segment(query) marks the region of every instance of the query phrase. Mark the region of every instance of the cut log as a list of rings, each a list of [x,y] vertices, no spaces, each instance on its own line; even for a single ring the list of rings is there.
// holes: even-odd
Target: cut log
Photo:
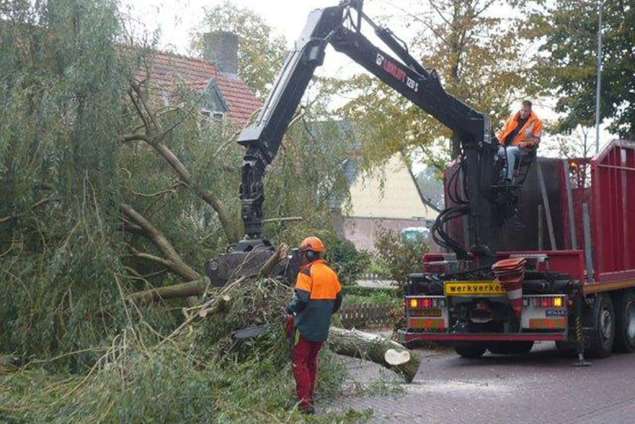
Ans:
[[[412,382],[415,376],[421,361],[421,357],[420,353],[406,348],[398,343],[378,335],[360,331],[355,329],[349,330],[335,327],[331,327],[329,333],[328,344],[330,349],[339,354],[368,360],[377,363],[402,375],[408,383]]]

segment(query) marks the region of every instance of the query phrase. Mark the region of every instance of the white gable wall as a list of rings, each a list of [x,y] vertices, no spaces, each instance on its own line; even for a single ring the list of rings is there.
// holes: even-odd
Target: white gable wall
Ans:
[[[350,188],[351,209],[345,214],[349,217],[356,217],[390,219],[423,219],[434,220],[437,215],[435,211],[423,203],[418,192],[416,184],[406,166],[401,154],[394,154],[383,168],[384,183],[383,181],[383,191],[381,186],[382,172],[377,172],[372,175],[358,176]]]

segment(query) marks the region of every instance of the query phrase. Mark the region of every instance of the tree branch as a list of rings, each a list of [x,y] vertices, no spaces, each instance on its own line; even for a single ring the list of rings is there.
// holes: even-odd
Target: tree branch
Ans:
[[[143,122],[143,126],[147,132],[151,132],[151,128],[149,123],[138,102],[133,93],[133,91],[137,92],[136,91],[137,90],[132,90],[128,90],[128,94],[137,112],[137,114],[142,121]],[[131,84],[131,87],[134,87],[134,84]]]
[[[168,146],[162,143],[151,143],[152,147],[165,159],[181,180],[184,183],[189,187],[205,202],[214,209],[218,216],[226,236],[230,242],[236,241],[239,237],[235,228],[225,208],[217,197],[212,193],[203,189],[200,185],[194,183],[191,175],[189,171],[178,158],[169,148]]]
[[[153,193],[147,194],[134,191],[132,191],[132,193],[138,196],[142,197],[151,198],[163,195],[164,194],[171,193],[175,193],[179,187],[184,185],[186,184],[181,181],[177,182],[171,186],[163,190]]]
[[[205,277],[197,280],[165,287],[160,287],[133,293],[128,296],[128,299],[140,304],[146,304],[155,302],[163,299],[182,298],[201,295],[209,284],[209,279]]]
[[[133,141],[143,141],[147,142],[149,140],[148,139],[145,134],[132,134],[128,135],[124,135],[120,141],[120,142],[125,144],[126,143]]]
[[[444,23],[450,27],[452,27],[452,23],[442,12],[438,6],[437,6],[435,1],[429,0],[428,0],[428,4],[434,9],[437,14],[444,22]]]
[[[55,197],[49,197],[40,200],[33,204],[30,209],[33,210],[45,205],[49,202],[56,199],[53,198]],[[0,224],[2,224],[18,218],[26,214],[26,212],[21,212],[23,213],[17,213],[17,214],[4,217],[0,218]]]
[[[142,303],[149,303],[163,299],[178,298],[201,295],[210,284],[209,279],[205,277],[196,280],[165,287],[160,287],[142,291],[131,294],[127,297],[131,300]],[[288,246],[282,244],[256,273],[242,276],[225,287],[221,290],[221,294],[228,291],[230,287],[240,284],[246,279],[255,277],[262,278],[268,276],[278,263],[285,260],[288,254]],[[212,299],[197,307],[204,310],[216,301]]]
[[[239,234],[223,204],[213,193],[205,190],[198,184],[194,182],[191,173],[169,147],[161,141],[170,131],[179,124],[176,124],[166,131],[162,130],[160,125],[156,118],[144,100],[139,86],[132,81],[128,93],[139,116],[143,121],[146,133],[141,139],[137,135],[129,136],[129,138],[142,140],[149,144],[170,166],[177,175],[181,182],[188,186],[195,194],[210,206],[216,212],[227,239],[231,242],[238,240]]]
[[[184,275],[179,267],[175,266],[173,262],[167,259],[157,256],[143,252],[137,252],[133,255],[136,257],[160,264],[172,272],[181,276],[184,278],[191,278],[187,275]]]
[[[128,204],[122,204],[121,208],[124,214],[142,228],[147,235],[157,247],[166,257],[171,264],[170,269],[176,273],[189,280],[195,280],[200,278],[199,274],[186,264],[165,236],[144,217]]]
[[[273,218],[263,219],[262,221],[264,225],[264,223],[279,222],[303,221],[301,220],[305,219],[301,216],[292,216],[290,217],[283,217]]]

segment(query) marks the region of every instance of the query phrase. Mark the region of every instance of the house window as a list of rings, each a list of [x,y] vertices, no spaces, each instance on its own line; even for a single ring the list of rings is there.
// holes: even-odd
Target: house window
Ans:
[[[209,125],[212,123],[222,123],[224,119],[225,113],[229,111],[228,105],[223,96],[221,91],[214,80],[211,79],[202,94],[202,106],[201,113],[202,117],[201,122],[202,125]]]
[[[202,116],[202,121],[209,122],[213,122],[211,121],[217,122],[222,121],[224,117],[224,113],[223,112],[215,111],[211,111],[207,109],[203,108],[200,112]]]

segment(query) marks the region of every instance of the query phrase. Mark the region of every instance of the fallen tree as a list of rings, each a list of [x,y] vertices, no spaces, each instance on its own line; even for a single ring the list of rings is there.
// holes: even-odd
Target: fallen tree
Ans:
[[[193,325],[195,321],[205,319],[214,321],[224,319],[219,315],[234,307],[234,312],[244,316],[226,330],[226,335],[233,334],[245,328],[253,329],[249,338],[259,337],[271,331],[276,331],[282,327],[283,317],[282,311],[284,304],[291,295],[291,288],[286,288],[286,296],[279,292],[284,285],[272,279],[268,288],[272,292],[263,294],[263,299],[269,299],[268,304],[258,304],[257,311],[250,308],[236,308],[236,300],[244,301],[249,296],[249,287],[255,284],[254,279],[261,279],[267,277],[275,266],[287,257],[288,247],[282,244],[257,273],[241,276],[220,290],[213,292],[207,292],[208,298],[200,304],[184,310],[187,319],[168,337],[175,337],[185,329]],[[412,382],[421,360],[420,353],[408,349],[398,343],[375,334],[360,331],[332,327],[329,332],[328,345],[330,349],[338,354],[365,359],[377,363],[402,375],[408,383]],[[157,300],[204,294],[209,285],[209,280],[204,279],[176,285],[148,290],[132,294],[128,299],[138,302],[152,302]],[[264,313],[265,317],[259,320],[254,316]]]

